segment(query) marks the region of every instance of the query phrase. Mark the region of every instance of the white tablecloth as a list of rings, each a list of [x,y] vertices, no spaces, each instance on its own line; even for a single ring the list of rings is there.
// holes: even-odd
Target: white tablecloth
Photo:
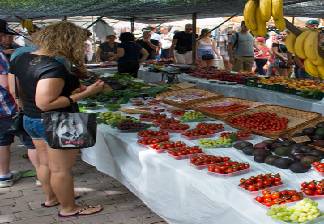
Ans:
[[[211,149],[205,152],[209,154],[230,156],[233,160],[250,162],[252,170],[248,173],[238,176],[225,178],[208,175],[206,170],[197,170],[189,165],[189,160],[176,160],[164,153],[158,154],[151,150],[143,148],[136,143],[137,139],[136,134],[130,134],[122,133],[105,125],[99,125],[97,143],[93,148],[83,150],[82,159],[95,167],[100,171],[115,178],[127,187],[155,212],[162,217],[169,223],[176,224],[269,224],[275,223],[270,217],[266,216],[266,209],[256,204],[251,195],[238,188],[240,178],[267,172],[280,173],[285,184],[284,189],[299,189],[300,182],[321,178],[318,174],[312,171],[305,174],[294,174],[288,170],[283,170],[264,164],[255,163],[252,157],[248,157],[234,149]],[[180,139],[180,134],[171,134],[172,140]],[[256,136],[252,142],[260,142],[264,138]],[[191,145],[196,145],[197,141],[189,141],[181,139]],[[319,200],[320,207],[324,212],[324,202]],[[229,131],[234,130],[225,124],[225,130]]]
[[[268,90],[240,85],[231,85],[212,83],[205,79],[196,78],[186,74],[179,75],[179,80],[183,82],[190,82],[195,83],[198,87],[212,91],[215,91],[229,97],[236,97],[262,102],[264,103],[280,105],[302,110],[316,112],[320,113],[324,115],[324,100],[321,101],[308,99],[294,95],[287,94]]]

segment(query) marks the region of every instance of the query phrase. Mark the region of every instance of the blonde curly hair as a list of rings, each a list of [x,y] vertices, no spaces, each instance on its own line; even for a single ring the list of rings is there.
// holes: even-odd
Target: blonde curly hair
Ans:
[[[86,69],[84,63],[84,57],[85,53],[84,50],[85,46],[84,43],[88,37],[88,31],[70,22],[65,21],[61,21],[47,26],[33,35],[33,41],[36,45],[42,49],[50,56],[62,56],[69,60],[73,64],[74,64],[81,73],[86,73]]]

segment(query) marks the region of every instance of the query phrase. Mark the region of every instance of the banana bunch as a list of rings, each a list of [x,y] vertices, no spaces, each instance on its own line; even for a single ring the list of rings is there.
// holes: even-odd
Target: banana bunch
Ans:
[[[286,26],[283,14],[283,0],[248,0],[245,6],[243,14],[246,26],[248,27],[255,36],[265,36],[267,32],[266,23],[273,17],[276,27],[282,32],[286,27]]]
[[[318,49],[319,35],[319,31],[315,30],[308,29],[304,31],[296,38],[295,39],[294,48],[294,52],[299,58],[304,59],[304,64],[306,72],[312,76],[324,79],[324,58],[322,58],[319,54]],[[291,43],[293,43],[293,39],[292,41],[291,39],[289,44],[291,47]],[[287,45],[288,51],[289,49]]]
[[[33,23],[31,19],[25,19],[21,21],[21,26],[26,29],[27,29],[28,32],[33,32],[34,30],[34,28]]]

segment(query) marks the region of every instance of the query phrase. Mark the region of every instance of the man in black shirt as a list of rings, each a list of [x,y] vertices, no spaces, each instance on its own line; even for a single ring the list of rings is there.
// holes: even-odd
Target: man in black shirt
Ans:
[[[145,49],[149,54],[148,60],[155,60],[158,54],[159,45],[159,41],[151,39],[151,35],[150,31],[144,31],[143,34],[143,39],[137,41],[137,43]]]
[[[172,44],[171,49],[171,54],[174,54],[175,59],[177,64],[192,64],[192,49],[193,41],[196,36],[197,35],[193,34],[193,29],[192,24],[186,24],[185,27],[185,31],[178,32],[174,35]]]
[[[96,54],[96,58],[97,62],[113,61],[117,60],[117,48],[118,44],[119,43],[115,42],[116,38],[117,37],[113,34],[106,36],[106,41],[99,46],[97,51]]]

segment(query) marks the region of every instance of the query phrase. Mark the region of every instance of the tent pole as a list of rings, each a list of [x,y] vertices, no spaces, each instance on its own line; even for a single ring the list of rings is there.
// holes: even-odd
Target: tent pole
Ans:
[[[197,25],[197,13],[193,13],[192,16],[192,22],[193,34],[192,51],[192,63],[195,64],[196,62],[196,54],[197,48],[196,41]]]
[[[130,20],[131,26],[131,32],[134,33],[135,29],[135,19],[133,16]]]

